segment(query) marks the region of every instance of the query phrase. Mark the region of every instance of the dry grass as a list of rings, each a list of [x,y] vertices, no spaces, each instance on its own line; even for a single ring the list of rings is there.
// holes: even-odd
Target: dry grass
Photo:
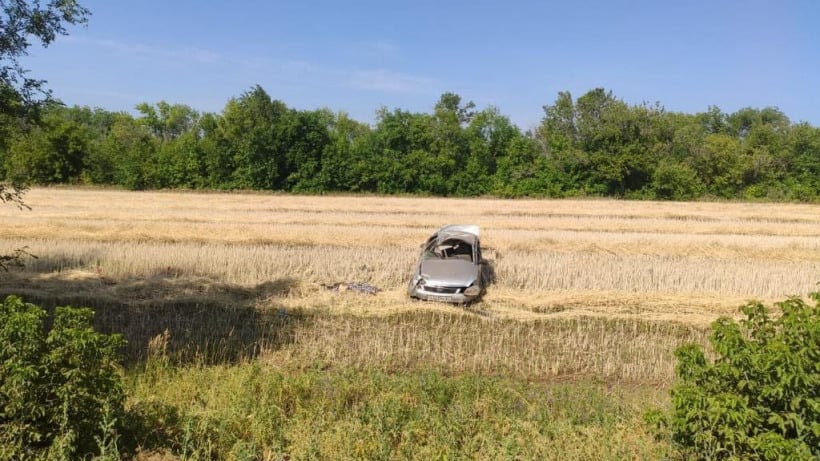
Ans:
[[[667,322],[637,322],[631,319],[561,318],[523,322],[515,320],[489,320],[434,310],[422,313],[407,312],[393,316],[387,322],[373,317],[318,315],[292,332],[291,343],[283,347],[277,341],[272,348],[263,348],[266,363],[292,367],[304,364],[363,369],[378,367],[389,371],[426,369],[431,368],[453,373],[505,374],[527,379],[566,379],[578,376],[595,376],[606,380],[664,384],[671,381],[675,364],[671,359],[674,349],[683,343],[704,342],[706,336],[703,330]]]
[[[703,328],[720,315],[735,315],[737,306],[749,298],[772,300],[817,290],[820,279],[820,207],[815,205],[771,204],[622,202],[610,200],[514,200],[371,197],[310,197],[250,194],[139,192],[37,188],[25,197],[33,211],[0,208],[3,230],[0,253],[24,246],[40,258],[29,262],[26,270],[2,276],[0,292],[22,294],[46,304],[85,304],[97,308],[109,330],[127,331],[136,355],[151,337],[168,328],[179,344],[194,343],[197,353],[220,354],[227,358],[264,351],[269,360],[322,361],[344,364],[372,361],[398,367],[427,363],[447,368],[488,372],[505,369],[530,376],[552,376],[586,372],[610,378],[663,381],[672,376],[671,350],[685,340],[703,341]],[[474,223],[482,226],[482,240],[497,277],[483,301],[467,308],[408,301],[403,292],[421,241],[434,229],[446,223]],[[342,281],[370,282],[384,290],[376,296],[332,293],[321,286]],[[281,312],[300,312],[300,322],[281,323]]]

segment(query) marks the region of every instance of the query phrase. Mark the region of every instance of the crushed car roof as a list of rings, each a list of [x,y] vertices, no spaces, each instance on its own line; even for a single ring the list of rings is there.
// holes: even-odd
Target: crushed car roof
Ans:
[[[466,225],[460,224],[458,225],[447,225],[442,227],[438,232],[461,232],[471,234],[478,238],[479,234],[479,225]]]
[[[441,228],[437,231],[437,240],[440,241],[450,238],[458,238],[466,241],[469,243],[475,242],[479,236],[479,227],[476,225],[448,225]]]

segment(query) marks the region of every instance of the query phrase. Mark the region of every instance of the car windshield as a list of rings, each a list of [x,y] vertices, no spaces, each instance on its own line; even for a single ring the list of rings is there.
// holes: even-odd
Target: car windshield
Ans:
[[[422,260],[431,260],[458,259],[470,262],[473,262],[473,255],[472,246],[468,243],[458,239],[450,239],[444,240],[432,239],[426,246],[422,254]]]

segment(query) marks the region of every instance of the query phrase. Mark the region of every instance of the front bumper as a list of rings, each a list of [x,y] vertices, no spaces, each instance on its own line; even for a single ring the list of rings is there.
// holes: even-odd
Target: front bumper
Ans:
[[[467,287],[437,287],[425,285],[411,285],[408,288],[408,294],[410,297],[417,298],[422,300],[461,304],[472,302],[480,296],[481,292],[471,296],[464,293]]]

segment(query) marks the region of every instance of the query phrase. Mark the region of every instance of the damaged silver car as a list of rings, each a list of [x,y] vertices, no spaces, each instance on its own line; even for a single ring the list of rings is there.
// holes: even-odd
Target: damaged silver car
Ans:
[[[483,268],[484,262],[481,255],[479,236],[479,227],[475,225],[449,225],[441,228],[423,244],[419,262],[408,287],[408,293],[410,297],[428,300],[455,303],[468,303],[480,297],[484,291]]]

